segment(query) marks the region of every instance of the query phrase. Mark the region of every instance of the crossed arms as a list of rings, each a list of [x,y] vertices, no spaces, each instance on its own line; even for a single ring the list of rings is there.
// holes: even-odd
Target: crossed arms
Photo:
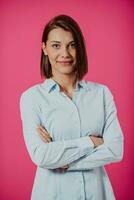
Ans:
[[[37,130],[37,126],[41,124],[40,117],[40,110],[37,104],[33,102],[31,104],[31,98],[30,94],[25,94],[27,93],[22,94],[20,102],[21,117],[22,121],[24,137],[27,149],[32,160],[36,165],[44,168],[51,169],[67,169],[67,171],[72,170],[86,170],[91,169],[105,165],[113,162],[117,162],[121,160],[123,156],[123,136],[121,128],[117,117],[117,113],[115,104],[111,93],[107,87],[105,87],[105,93],[106,101],[105,106],[106,114],[106,118],[103,131],[103,138],[98,138],[93,135],[91,136],[86,136],[79,138],[71,140],[61,141],[52,141],[48,133],[43,132],[45,129],[41,131]]]

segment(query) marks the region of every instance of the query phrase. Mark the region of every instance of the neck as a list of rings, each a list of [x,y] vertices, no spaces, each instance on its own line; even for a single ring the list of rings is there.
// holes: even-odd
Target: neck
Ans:
[[[74,89],[76,85],[76,80],[77,82],[76,77],[76,75],[74,74],[72,75],[67,75],[57,76],[55,75],[51,78],[53,79],[60,85],[61,89],[66,89],[64,90],[70,91]]]

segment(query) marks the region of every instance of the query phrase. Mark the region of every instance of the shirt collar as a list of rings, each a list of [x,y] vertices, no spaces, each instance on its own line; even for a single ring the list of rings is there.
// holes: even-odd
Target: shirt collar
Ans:
[[[46,91],[49,93],[55,90],[60,91],[60,87],[59,87],[58,83],[57,83],[51,78],[47,78],[49,79],[45,79],[45,80],[42,84]],[[85,80],[80,80],[82,81],[77,81],[76,86],[75,92],[76,91],[77,91],[81,88],[86,89],[84,90],[88,90],[88,88]]]

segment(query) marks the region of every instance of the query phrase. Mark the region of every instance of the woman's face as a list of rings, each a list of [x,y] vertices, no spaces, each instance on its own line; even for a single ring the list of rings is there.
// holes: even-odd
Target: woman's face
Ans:
[[[49,32],[47,42],[42,44],[42,48],[44,52],[44,54],[48,56],[49,60],[50,63],[52,68],[52,72],[53,76],[56,75],[66,74],[67,75],[74,73],[75,69],[76,59],[76,44],[73,38],[72,33],[63,29],[59,27],[59,28],[54,29]]]

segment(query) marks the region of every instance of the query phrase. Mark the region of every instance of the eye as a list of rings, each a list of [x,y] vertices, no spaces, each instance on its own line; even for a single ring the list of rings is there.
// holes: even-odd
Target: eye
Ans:
[[[72,43],[70,44],[71,48],[76,48],[76,43]]]
[[[52,47],[58,49],[60,48],[60,45],[58,44],[52,44]]]

